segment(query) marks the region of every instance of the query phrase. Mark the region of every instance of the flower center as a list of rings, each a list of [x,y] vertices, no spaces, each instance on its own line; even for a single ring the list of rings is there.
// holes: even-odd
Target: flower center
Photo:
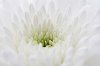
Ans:
[[[58,38],[58,32],[55,30],[53,25],[51,24],[44,24],[46,25],[41,25],[37,26],[33,32],[33,41],[34,41],[38,44],[42,44],[43,47],[47,47],[47,46],[51,47],[52,46],[57,42]]]

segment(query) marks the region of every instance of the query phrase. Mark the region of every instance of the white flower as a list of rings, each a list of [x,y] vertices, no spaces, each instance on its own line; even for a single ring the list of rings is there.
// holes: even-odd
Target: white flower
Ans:
[[[1,10],[0,13],[1,14],[0,19],[1,23],[0,21],[1,28],[0,26],[0,66],[100,66],[100,52],[99,54],[100,48],[99,42],[100,44],[100,38],[99,40],[100,34],[99,30],[100,26],[100,14],[97,8],[90,6],[92,5],[87,5],[86,2],[83,1],[85,0],[79,1],[78,5],[77,3],[75,4],[68,2],[69,3],[66,7],[62,8],[58,7],[56,3],[57,2],[51,1],[42,2],[42,5],[37,3],[41,1],[37,1],[36,2],[32,1],[22,0],[16,3],[15,5],[15,2],[5,1],[4,3],[4,0],[2,6],[0,9]],[[78,6],[73,6],[76,5]]]

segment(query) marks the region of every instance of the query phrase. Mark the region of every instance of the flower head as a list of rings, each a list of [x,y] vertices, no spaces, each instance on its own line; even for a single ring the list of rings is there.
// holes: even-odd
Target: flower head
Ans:
[[[5,4],[1,4],[5,7],[0,9],[4,11],[0,13],[5,13],[2,15],[8,14],[8,16],[0,17],[2,26],[0,27],[0,31],[2,36],[0,36],[0,60],[0,66],[94,66],[95,62],[91,61],[91,59],[97,61],[96,56],[100,57],[99,56],[98,53],[94,53],[99,49],[95,50],[92,47],[97,48],[96,42],[100,41],[98,40],[99,32],[96,32],[96,31],[100,25],[96,25],[99,24],[98,17],[98,14],[94,20],[93,16],[90,16],[91,8],[83,1],[79,1],[80,5],[80,7],[77,6],[76,8],[78,8],[77,10],[73,7],[72,3],[68,4],[66,8],[63,9],[58,7],[57,6],[56,2],[50,1],[45,2],[45,4],[37,6],[39,1],[34,2],[26,0],[23,0],[23,2],[20,1],[19,4],[20,2],[19,6],[18,3],[11,11],[9,6],[9,9]],[[98,66],[100,65],[98,61],[97,64]],[[6,9],[8,9],[8,12],[7,14]],[[90,10],[88,9],[89,7],[90,9]],[[96,24],[95,22],[96,19]],[[93,42],[95,43],[90,43]],[[90,51],[92,50],[93,52]]]

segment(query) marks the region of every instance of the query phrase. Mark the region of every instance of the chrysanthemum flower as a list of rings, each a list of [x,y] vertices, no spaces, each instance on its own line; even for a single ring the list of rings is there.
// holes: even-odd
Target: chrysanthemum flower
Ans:
[[[58,7],[58,4],[54,1],[44,1],[46,2],[34,1],[22,0],[18,2],[12,2],[4,0],[2,4],[0,5],[2,6],[0,9],[0,26],[1,24],[0,31],[0,66],[100,66],[100,52],[99,54],[100,48],[99,50],[100,44],[99,46],[100,40],[100,34],[99,30],[100,26],[100,14],[98,10],[94,7],[88,4],[88,6],[84,0],[80,0],[80,1],[74,3],[70,1],[68,1],[68,3],[65,8]]]

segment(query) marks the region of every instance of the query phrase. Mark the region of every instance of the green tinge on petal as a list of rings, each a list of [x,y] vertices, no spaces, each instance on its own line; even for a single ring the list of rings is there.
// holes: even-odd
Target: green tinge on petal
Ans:
[[[43,47],[49,46],[49,47],[54,45],[55,41],[55,38],[57,41],[58,36],[56,31],[54,29],[53,30],[51,26],[43,26],[39,32],[35,31],[33,31],[33,39],[35,42],[36,40],[39,45],[41,43]],[[38,28],[38,30],[39,30],[39,29]]]

